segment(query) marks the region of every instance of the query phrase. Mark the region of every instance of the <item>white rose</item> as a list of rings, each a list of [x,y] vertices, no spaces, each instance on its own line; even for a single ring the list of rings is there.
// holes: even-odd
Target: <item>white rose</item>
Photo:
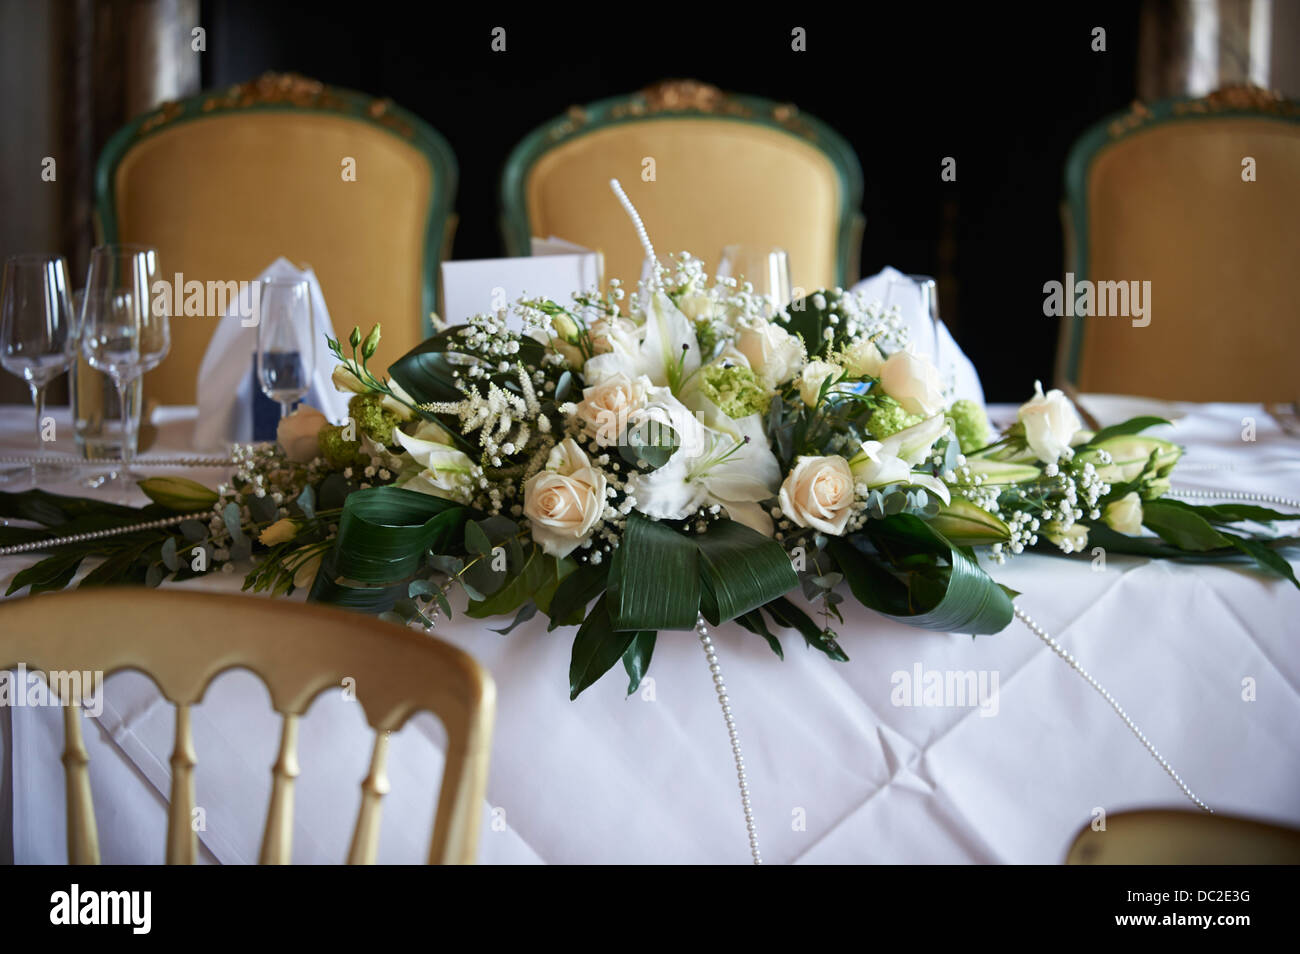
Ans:
[[[600,446],[617,445],[627,425],[629,415],[645,405],[647,392],[650,387],[649,379],[643,376],[633,379],[622,373],[616,373],[583,390],[583,400],[576,405],[575,415]]]
[[[631,355],[638,347],[638,327],[626,318],[615,316],[593,320],[588,332],[593,355],[615,352]]]
[[[318,410],[303,403],[292,414],[281,418],[277,426],[276,440],[284,451],[287,458],[295,463],[308,463],[320,454],[318,439],[319,432],[328,422],[325,416]]]
[[[584,542],[603,513],[606,503],[606,477],[593,468],[583,450],[570,438],[552,450],[546,469],[531,477],[524,485],[524,515],[530,520],[532,537],[546,553],[562,559]]]
[[[804,346],[798,337],[792,335],[776,324],[765,322],[755,322],[741,328],[735,346],[747,359],[750,367],[767,389],[773,389],[793,378],[805,360]]]
[[[881,366],[879,376],[883,390],[897,401],[907,413],[930,417],[943,409],[944,402],[939,372],[936,367],[927,360],[908,351],[899,351],[889,356]]]
[[[1106,506],[1103,516],[1105,524],[1115,531],[1131,535],[1140,534],[1143,524],[1143,511],[1139,495],[1135,492],[1131,492]]]
[[[705,320],[710,320],[723,317],[726,309],[709,294],[705,292],[692,291],[679,297],[676,303],[678,309],[692,321]]]
[[[840,372],[840,367],[825,361],[815,360],[808,363],[800,374],[799,389],[801,397],[805,404],[810,407],[817,406],[823,383],[828,377],[837,376]]]
[[[1054,463],[1070,451],[1072,438],[1082,427],[1082,421],[1069,400],[1059,389],[1053,389],[1044,396],[1040,382],[1035,381],[1035,396],[1019,408],[1018,417],[1024,429],[1026,442],[1037,457],[1045,463]]]
[[[866,376],[876,378],[880,377],[884,359],[876,344],[870,339],[864,338],[857,341],[844,351],[841,358],[844,367],[852,377]]]
[[[800,457],[780,488],[778,496],[783,514],[800,526],[814,529],[832,535],[842,534],[849,518],[854,500],[854,478],[846,461],[840,456]]]

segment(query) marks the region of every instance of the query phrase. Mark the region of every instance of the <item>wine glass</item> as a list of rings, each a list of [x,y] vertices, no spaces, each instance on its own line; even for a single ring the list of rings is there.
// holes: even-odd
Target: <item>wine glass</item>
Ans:
[[[788,255],[783,249],[739,244],[724,246],[716,273],[719,278],[727,277],[734,278],[740,283],[747,281],[752,285],[755,293],[763,297],[767,302],[771,313],[779,311],[790,303],[792,294]]]
[[[13,256],[5,261],[3,276],[3,289],[0,293],[0,363],[4,369],[26,381],[31,391],[36,413],[35,449],[38,458],[44,449],[44,393],[48,382],[69,369],[72,359],[72,314],[69,302],[66,261],[61,256],[34,254]],[[67,469],[35,463],[19,472],[28,476],[34,488],[41,477],[58,477]],[[7,482],[17,475],[7,474],[0,478]]]
[[[940,363],[940,343],[937,287],[935,279],[925,275],[913,274],[891,278],[886,290],[884,306],[888,307],[897,305],[905,321],[910,311],[919,304],[919,314],[929,320],[932,337],[932,359],[937,368]]]
[[[264,394],[281,405],[281,417],[289,416],[295,402],[305,396],[310,388],[315,362],[315,327],[310,284],[305,278],[263,279],[260,283],[260,294],[257,330],[257,363],[259,384]]]
[[[132,245],[109,245],[92,249],[80,329],[82,353],[91,367],[109,376],[117,390],[122,420],[121,468],[107,476],[122,488],[129,489],[135,476],[131,469],[137,442],[136,427],[129,392],[134,382],[158,365],[168,353],[170,346],[168,296],[165,292],[155,298],[150,294],[158,274],[157,251],[151,247]]]

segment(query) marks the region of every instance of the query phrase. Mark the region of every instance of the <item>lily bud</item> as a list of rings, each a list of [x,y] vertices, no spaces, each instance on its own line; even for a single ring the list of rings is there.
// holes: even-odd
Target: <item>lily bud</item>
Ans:
[[[155,477],[139,481],[139,486],[149,499],[158,504],[179,513],[194,512],[211,509],[219,499],[215,492],[195,481],[179,477]]]
[[[1009,542],[1011,538],[1010,528],[1001,519],[967,500],[955,498],[927,523],[954,544],[961,546],[983,545]]]
[[[354,350],[360,345],[361,341],[360,329],[355,325],[349,337],[349,343]]]
[[[1010,485],[1036,480],[1041,474],[1040,468],[1032,465],[984,459],[968,460],[968,465],[972,472],[983,477],[983,483],[987,485]]]
[[[376,323],[365,340],[362,346],[362,355],[364,359],[368,359],[373,356],[377,349],[380,341],[381,333],[380,324]]]

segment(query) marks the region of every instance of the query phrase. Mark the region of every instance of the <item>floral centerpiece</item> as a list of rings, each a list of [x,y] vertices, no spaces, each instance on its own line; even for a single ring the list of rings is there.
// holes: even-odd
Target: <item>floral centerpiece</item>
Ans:
[[[568,303],[532,299],[439,331],[380,375],[369,367],[381,329],[328,344],[339,360],[333,384],[351,394],[348,421],[331,423],[310,407],[282,420],[276,444],[235,447],[233,477],[213,490],[175,477],[140,482],[154,504],[141,510],[35,492],[0,496],[0,514],[40,525],[0,528],[0,543],[28,545],[121,524],[123,532],[66,546],[16,576],[9,592],[67,587],[87,557],[104,558],[80,584],[163,581],[244,567],[246,589],[282,594],[308,588],[310,598],[427,626],[452,613],[451,593],[462,589],[469,617],[510,619],[503,634],[541,612],[556,627],[576,626],[569,677],[572,698],[622,661],[633,692],[648,669],[659,633],[733,620],[783,654],[779,633],[788,629],[833,660],[847,661],[840,606],[847,597],[896,620],[943,632],[996,633],[1013,617],[1012,596],[983,569],[974,548],[985,548],[994,565],[1035,547],[1077,554],[1094,548],[1164,557],[1241,558],[1297,582],[1279,547],[1296,543],[1268,526],[1289,516],[1254,504],[1194,506],[1166,495],[1181,449],[1142,432],[1164,421],[1146,416],[1090,433],[1062,392],[1037,390],[1005,433],[993,436],[978,404],[948,400],[937,368],[909,348],[897,315],[842,289],[817,291],[777,311],[747,283],[709,277],[700,261],[684,253],[656,271],[629,299],[615,283],[607,294],[579,293]],[[134,530],[130,522],[171,516],[167,526]]]

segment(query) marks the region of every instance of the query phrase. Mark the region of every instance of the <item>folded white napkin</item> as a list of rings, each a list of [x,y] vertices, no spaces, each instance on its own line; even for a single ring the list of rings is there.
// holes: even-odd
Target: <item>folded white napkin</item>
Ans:
[[[222,448],[232,442],[247,442],[253,438],[253,365],[257,342],[257,327],[245,327],[242,317],[250,314],[249,289],[245,287],[238,302],[232,303],[209,344],[200,368],[197,393],[199,413],[194,438],[194,448],[207,451]],[[303,401],[318,409],[334,422],[341,422],[347,417],[347,395],[339,392],[332,386],[331,379],[336,361],[326,345],[325,336],[336,337],[318,280],[311,269],[300,270],[281,256],[257,278],[304,278],[310,282],[316,338],[314,369],[311,389]]]
[[[851,290],[865,295],[868,301],[877,301],[886,306],[897,305],[915,352],[929,357],[939,370],[944,387],[951,390],[952,398],[972,400],[983,406],[984,396],[980,380],[974,366],[957,344],[942,320],[934,323],[926,306],[920,285],[903,273],[892,267],[886,267],[880,272],[857,283]]]

